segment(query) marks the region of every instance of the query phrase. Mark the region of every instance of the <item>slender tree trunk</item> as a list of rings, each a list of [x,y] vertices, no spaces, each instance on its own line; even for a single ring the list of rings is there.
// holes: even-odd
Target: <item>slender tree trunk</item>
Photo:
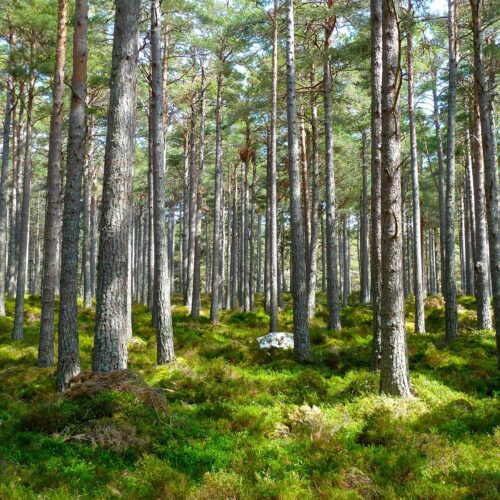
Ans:
[[[475,295],[474,271],[474,226],[472,216],[474,204],[474,198],[472,180],[471,160],[470,153],[468,133],[466,129],[466,154],[464,184],[464,216],[465,232],[466,254],[466,294],[470,296]]]
[[[184,134],[184,166],[183,189],[183,201],[182,224],[182,241],[181,264],[181,291],[182,289],[184,304],[186,301],[188,257],[189,227],[189,195],[190,185],[189,172],[190,158],[189,154],[190,150],[190,133],[188,128],[186,127]]]
[[[152,139],[153,135],[152,130],[152,117],[150,112],[149,117],[149,152],[148,179],[148,225],[149,229],[148,236],[148,278],[147,287],[148,293],[147,300],[147,304],[151,311],[153,321],[155,320],[154,301],[154,287],[155,265],[154,221],[154,184],[153,161],[153,150]]]
[[[381,255],[381,98],[382,76],[382,0],[370,0],[371,14],[371,288],[373,315],[372,370],[377,371],[380,367],[381,343],[380,321],[381,277],[382,260]]]
[[[321,257],[321,267],[322,271],[321,284],[322,293],[326,291],[326,255],[325,232],[325,225],[324,220],[323,213],[320,214],[321,232],[321,250],[322,248]]]
[[[14,93],[12,76],[9,74],[7,77],[6,99],[3,129],[3,138],[2,159],[0,179],[0,316],[5,316],[5,294],[6,272],[6,251],[7,229],[7,187],[8,167],[10,148],[11,118],[13,111],[13,91]],[[12,62],[12,53],[14,41],[14,36],[11,32],[9,36],[9,73]]]
[[[202,61],[202,73],[200,99],[200,127],[198,168],[196,174],[196,217],[195,240],[194,266],[193,273],[193,292],[191,314],[191,319],[198,319],[200,314],[201,304],[201,290],[202,286],[201,277],[201,257],[202,243],[201,239],[202,225],[202,194],[203,190],[202,181],[205,157],[205,109],[206,105],[205,100],[205,69]]]
[[[274,0],[273,21],[272,75],[271,104],[270,143],[269,174],[268,187],[270,191],[269,196],[269,217],[267,230],[268,234],[268,260],[269,264],[268,268],[269,308],[270,319],[269,330],[273,332],[278,330],[278,302],[277,298],[278,288],[277,260],[278,256],[277,229],[277,190],[276,186],[277,178],[277,125],[278,59],[278,39],[279,33],[278,18],[279,0]]]
[[[142,269],[141,292],[141,303],[147,305],[148,300],[147,293],[148,267],[148,256],[149,234],[149,219],[148,208],[146,207],[143,214],[143,230],[142,253]]]
[[[302,362],[309,361],[311,357],[308,327],[308,303],[307,298],[305,236],[301,206],[300,168],[298,158],[297,123],[296,89],[295,72],[295,33],[293,0],[286,0],[286,19],[287,37],[286,41],[287,87],[288,150],[290,197],[292,281],[291,285],[293,298],[294,332],[294,348],[297,359]]]
[[[344,260],[343,263],[343,292],[342,301],[344,306],[348,306],[348,297],[350,293],[350,247],[349,236],[348,219],[345,215],[343,223],[343,235],[342,239]]]
[[[262,219],[261,215],[257,210],[257,264],[256,289],[256,293],[260,294],[262,290]]]
[[[237,300],[237,285],[236,281],[237,265],[237,224],[238,226],[237,218],[238,196],[237,166],[234,167],[233,184],[234,188],[232,210],[231,248],[230,273],[231,278],[230,285],[230,309],[235,309]]]
[[[254,311],[255,295],[255,239],[256,241],[255,232],[255,215],[256,193],[256,183],[257,179],[256,168],[256,157],[254,152],[252,163],[253,166],[252,171],[252,181],[250,195],[250,220],[249,243],[249,250],[250,254],[249,259],[249,307],[250,311]]]
[[[445,336],[448,341],[458,338],[457,325],[457,312],[454,251],[455,243],[455,176],[455,144],[456,112],[456,97],[457,47],[458,42],[457,37],[456,0],[448,0],[448,5],[449,71],[448,106],[447,149],[446,199],[445,208],[446,216],[445,239],[445,270],[444,275],[445,281],[444,286],[445,308]]]
[[[368,219],[368,190],[367,167],[366,155],[367,143],[366,131],[362,131],[362,194],[361,198],[360,229],[360,276],[361,280],[360,287],[360,303],[368,303],[370,299],[369,252],[368,243],[369,224]]]
[[[96,283],[96,273],[97,239],[97,232],[98,210],[97,195],[92,194],[91,199],[91,222],[90,237],[91,241],[90,252],[90,287],[93,297],[95,297]]]
[[[310,265],[310,235],[311,229],[310,212],[311,206],[309,188],[309,161],[307,147],[307,135],[304,121],[305,119],[305,114],[303,106],[300,111],[299,127],[300,143],[300,159],[302,182],[302,207],[304,222],[304,230],[306,246],[305,248],[306,254],[307,274],[309,283]]]
[[[135,159],[134,148],[135,144],[137,63],[138,46],[139,0],[116,0],[116,8],[112,64],[108,125],[104,166],[104,177],[100,225],[100,231],[95,335],[93,357],[93,372],[108,372],[127,368],[127,347],[125,334],[128,321],[127,312],[128,245],[131,205],[132,172]]]
[[[174,357],[173,334],[170,298],[170,287],[168,267],[165,215],[165,167],[163,83],[161,39],[161,13],[159,0],[151,0],[151,106],[152,128],[152,152],[154,203],[154,255],[155,259],[154,296],[155,326],[157,333],[157,364],[168,364]]]
[[[492,291],[496,333],[497,353],[500,362],[500,194],[495,133],[493,86],[488,90],[484,71],[483,52],[483,44],[480,8],[481,4],[480,0],[471,0],[474,55],[474,75],[481,125],[482,141],[484,157],[484,171],[486,212],[488,224],[489,247]]]
[[[415,316],[415,333],[420,334],[425,332],[424,294],[423,285],[424,274],[423,272],[421,223],[420,206],[420,196],[418,163],[417,140],[414,103],[414,79],[413,56],[413,39],[410,27],[407,33],[407,57],[408,101],[408,107],[410,134],[410,153],[412,180],[413,210],[413,252],[414,274]],[[413,19],[413,12],[412,1],[408,0],[408,11]]]
[[[197,200],[198,180],[198,175],[199,169],[196,156],[196,112],[195,108],[196,100],[196,94],[193,90],[191,105],[190,128],[190,139],[189,172],[189,206],[187,260],[186,277],[186,282],[184,294],[184,303],[189,311],[191,310],[193,293],[194,259],[195,253],[195,242],[196,228],[197,208],[196,204]]]
[[[323,81],[324,97],[325,119],[325,155],[326,181],[326,234],[327,256],[327,298],[329,313],[328,329],[333,330],[337,330],[341,328],[340,316],[340,308],[338,284],[336,248],[336,231],[335,226],[336,222],[335,207],[335,187],[333,153],[333,119],[331,63],[329,57],[329,50],[332,44],[333,31],[336,21],[335,15],[328,18],[327,25],[325,29],[325,56]],[[327,0],[328,7],[332,6],[333,0]]]
[[[437,82],[435,82],[432,89],[433,93],[434,115],[433,115],[437,146],[438,165],[439,177],[439,205],[440,227],[440,240],[441,284],[441,290],[444,294],[444,289],[445,279],[444,275],[445,271],[445,254],[446,250],[445,245],[446,220],[445,203],[444,156],[443,152],[440,117],[437,90]],[[437,77],[434,70],[434,76],[437,81]]]
[[[16,297],[14,323],[13,340],[20,340],[24,338],[23,326],[24,310],[24,299],[28,251],[28,241],[30,214],[32,151],[33,117],[33,109],[35,78],[34,73],[34,69],[31,62],[29,81],[27,112],[26,125],[25,152],[23,179],[23,190],[21,212],[21,219],[17,226],[19,228],[19,237],[18,260],[16,291]],[[31,61],[33,60],[33,44],[30,49],[31,53]]]
[[[474,266],[477,309],[478,325],[478,329],[492,329],[489,282],[488,243],[488,230],[486,218],[485,187],[484,163],[483,154],[482,135],[477,96],[474,101],[473,120],[472,149],[473,153],[472,160],[473,181],[475,196],[475,211],[476,233],[475,262]]]
[[[212,286],[210,319],[213,324],[219,324],[219,310],[220,306],[219,302],[222,279],[220,268],[222,256],[222,244],[220,236],[222,225],[222,202],[223,180],[222,149],[222,99],[223,77],[223,69],[220,67],[217,77],[217,91],[215,121],[216,128],[215,149],[215,195],[214,214],[212,268]],[[220,63],[223,64],[225,59],[221,51],[220,58]]]
[[[462,295],[467,293],[467,281],[468,277],[467,272],[467,262],[466,226],[465,217],[466,207],[466,203],[465,194],[462,189],[460,197],[460,215],[459,238],[460,260],[461,288]]]
[[[311,205],[310,241],[309,252],[309,264],[308,287],[308,306],[309,318],[313,318],[316,310],[317,267],[318,237],[318,218],[319,196],[319,138],[318,115],[317,97],[314,93],[311,102],[311,117],[312,139],[312,182]],[[314,67],[311,73],[311,87],[315,86],[314,75]]]
[[[14,100],[12,112],[12,184],[9,200],[10,209],[9,216],[9,234],[8,251],[7,274],[7,282],[6,284],[8,297],[12,299],[15,295],[16,270],[17,250],[16,246],[17,232],[17,210],[18,200],[17,185],[18,171],[20,167],[19,162],[20,153],[19,142],[19,133],[22,105],[19,105],[19,121],[17,118],[17,101],[15,97],[14,87],[13,89],[13,100]],[[21,94],[18,99],[21,100]]]
[[[54,325],[55,291],[57,286],[59,266],[59,243],[61,220],[60,206],[61,186],[61,168],[62,136],[64,93],[64,71],[66,56],[67,26],[67,0],[58,0],[58,23],[56,47],[56,58],[52,94],[52,110],[49,141],[49,153],[46,188],[47,192],[44,234],[44,262],[42,282],[42,298],[41,317],[38,352],[38,366],[45,367],[54,365]]]
[[[87,122],[86,162],[86,166],[84,178],[83,199],[83,243],[82,241],[83,250],[82,254],[83,258],[84,304],[87,308],[92,306],[93,291],[91,287],[91,246],[92,242],[90,234],[92,222],[91,219],[91,208],[92,192],[95,176],[95,169],[93,160],[94,150],[92,146],[93,142],[92,136],[93,132],[93,119],[88,115]]]
[[[402,258],[401,181],[400,148],[399,84],[401,77],[399,46],[400,46],[398,20],[395,4],[389,0],[382,0],[383,50],[382,109],[382,163],[383,167],[381,180],[382,206],[382,263],[381,328],[382,346],[380,370],[380,393],[408,398],[411,394],[407,353],[404,310],[404,296],[402,282]]]
[[[69,382],[80,370],[78,328],[78,309],[77,305],[78,287],[78,262],[82,182],[85,162],[86,110],[87,57],[88,0],[77,0],[75,4],[73,51],[73,64],[72,91],[68,134],[66,178],[62,229],[60,291],[58,337],[57,390],[61,392],[66,390]]]

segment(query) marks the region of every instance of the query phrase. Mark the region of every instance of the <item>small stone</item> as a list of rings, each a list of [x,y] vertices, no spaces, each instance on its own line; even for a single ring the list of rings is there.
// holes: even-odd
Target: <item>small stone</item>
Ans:
[[[257,338],[260,349],[267,350],[272,348],[281,349],[293,349],[294,345],[293,334],[284,332],[272,332],[264,336]]]

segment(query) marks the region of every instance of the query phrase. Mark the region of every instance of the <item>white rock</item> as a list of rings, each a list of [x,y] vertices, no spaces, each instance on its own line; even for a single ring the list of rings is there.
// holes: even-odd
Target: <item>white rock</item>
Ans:
[[[272,332],[264,336],[257,338],[260,349],[266,350],[271,348],[282,349],[293,349],[294,345],[293,334],[284,332]]]

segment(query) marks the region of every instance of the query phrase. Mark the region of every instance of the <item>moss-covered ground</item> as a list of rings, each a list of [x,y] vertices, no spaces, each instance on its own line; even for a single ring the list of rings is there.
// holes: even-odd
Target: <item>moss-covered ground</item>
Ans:
[[[134,305],[133,318],[134,338],[129,347],[129,366],[159,397],[147,399],[141,391],[103,390],[95,394],[55,395],[55,370],[35,367],[40,309],[39,297],[27,298],[25,340],[16,343],[11,340],[13,302],[7,302],[7,317],[0,318],[0,498],[190,498],[211,499],[268,498],[272,499],[349,498],[500,498],[500,426],[499,381],[493,333],[474,330],[474,299],[460,298],[460,340],[446,346],[443,331],[444,309],[438,297],[427,300],[427,335],[412,334],[412,314],[408,313],[409,355],[415,398],[406,402],[378,395],[378,375],[370,372],[371,314],[368,306],[354,305],[343,309],[343,331],[331,333],[325,329],[326,312],[323,297],[311,326],[314,360],[308,367],[296,364],[291,353],[259,353],[255,338],[266,333],[268,319],[259,301],[256,313],[224,312],[220,326],[212,327],[207,318],[207,309],[199,322],[190,321],[184,308],[174,307],[176,361],[168,367],[155,366],[155,335],[147,308]],[[82,368],[89,371],[92,345],[94,310],[81,308],[79,313]],[[280,329],[291,331],[292,312],[289,303],[280,317]]]

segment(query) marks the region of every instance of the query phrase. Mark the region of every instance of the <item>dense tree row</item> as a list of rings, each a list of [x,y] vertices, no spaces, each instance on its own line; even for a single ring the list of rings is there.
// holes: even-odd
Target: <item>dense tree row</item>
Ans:
[[[95,298],[96,318],[93,371],[106,372],[127,368],[127,344],[132,334],[131,303],[141,302],[150,306],[157,335],[157,362],[164,365],[175,359],[170,294],[180,294],[194,321],[201,317],[203,295],[210,295],[210,320],[216,325],[222,309],[254,310],[256,295],[263,294],[271,332],[278,330],[284,292],[292,292],[295,355],[303,363],[311,359],[308,326],[317,309],[317,292],[326,292],[329,329],[341,329],[341,309],[354,299],[373,306],[373,370],[381,370],[381,392],[406,397],[412,395],[405,339],[408,333],[425,334],[425,297],[443,293],[448,341],[457,338],[457,292],[476,296],[478,329],[492,329],[492,301],[498,344],[500,348],[500,208],[495,119],[495,77],[498,72],[493,3],[471,0],[469,4],[449,0],[446,15],[437,13],[426,4],[397,4],[387,0],[365,2],[303,1],[159,1],[17,0],[4,3],[1,21],[4,117],[0,202],[0,315],[5,313],[4,296],[16,297],[13,340],[23,339],[24,293],[42,294],[38,366],[54,365],[54,326],[58,317],[57,389],[63,391],[80,370],[78,336],[78,296],[88,308]],[[414,327],[408,327],[404,298],[414,296]]]

